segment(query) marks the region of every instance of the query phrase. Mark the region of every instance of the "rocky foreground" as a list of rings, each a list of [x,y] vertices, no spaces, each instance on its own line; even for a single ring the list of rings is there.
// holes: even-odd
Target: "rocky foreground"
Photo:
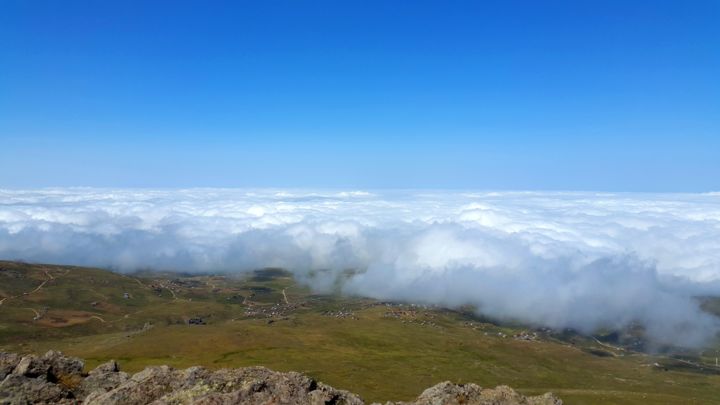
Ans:
[[[88,373],[84,372],[84,362],[77,358],[67,357],[56,351],[50,351],[41,357],[30,355],[23,356],[11,353],[0,353],[0,404],[161,404],[336,404],[359,405],[365,404],[360,397],[350,392],[335,389],[297,372],[277,372],[261,367],[253,367],[212,371],[201,367],[193,367],[183,370],[177,370],[167,366],[150,367],[133,375],[120,371],[115,360],[103,364]],[[505,385],[489,390],[474,384],[460,385],[444,382],[425,390],[414,402],[387,402],[387,405],[437,405],[454,404],[477,405],[561,405],[562,401],[550,393],[534,397],[525,397]]]

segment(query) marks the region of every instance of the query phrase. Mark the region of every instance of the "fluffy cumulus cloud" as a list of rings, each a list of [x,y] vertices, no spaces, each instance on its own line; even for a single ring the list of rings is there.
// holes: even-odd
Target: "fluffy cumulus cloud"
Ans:
[[[635,195],[631,194],[506,192],[498,193],[385,191],[380,193],[194,189],[166,191],[138,190],[57,189],[30,191],[0,190],[0,258],[109,267],[122,271],[144,268],[190,271],[246,271],[263,267],[285,267],[318,289],[341,288],[345,293],[454,306],[471,304],[487,315],[554,327],[571,327],[586,332],[641,322],[657,342],[699,346],[718,333],[717,319],[701,311],[695,296],[720,295],[720,194]]]

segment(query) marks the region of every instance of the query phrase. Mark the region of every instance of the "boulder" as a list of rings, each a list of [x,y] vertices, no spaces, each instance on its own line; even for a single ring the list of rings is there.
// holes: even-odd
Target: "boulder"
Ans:
[[[499,386],[493,389],[484,389],[475,384],[454,384],[447,381],[438,384],[425,390],[415,401],[409,402],[398,402],[396,403],[388,402],[387,405],[496,405],[562,405],[562,401],[549,392],[541,396],[527,397],[518,393],[508,386]]]
[[[149,367],[142,371],[137,373],[116,387],[106,392],[102,393],[96,391],[89,395],[85,400],[85,404],[131,404],[148,403],[152,402],[173,390],[177,375],[176,371],[170,367],[166,366],[157,366],[155,367]]]
[[[363,405],[361,398],[351,392],[335,389],[298,372],[276,372],[263,367],[251,367],[211,371],[202,367],[191,367],[181,371],[167,366],[149,367],[131,376],[121,371],[115,361],[110,360],[84,375],[82,360],[65,356],[59,352],[51,351],[40,357],[32,355],[23,356],[7,353],[0,353],[0,404],[89,404],[153,404],[158,405],[181,404],[218,405],[227,404],[300,404],[321,405],[330,404]],[[540,396],[525,397],[505,385],[492,389],[484,389],[475,384],[457,384],[443,382],[425,390],[416,400],[409,402],[389,402],[385,405],[561,405],[562,401],[550,393]]]
[[[98,366],[89,373],[90,375],[97,374],[104,374],[108,373],[119,372],[120,370],[118,363],[114,360],[111,360]]]
[[[329,403],[359,405],[363,403],[360,398],[346,391],[336,390],[299,373],[278,373],[262,367],[253,367],[212,371],[199,367],[194,367],[184,370],[175,370],[165,366],[147,368],[112,390],[102,394],[93,394],[85,400],[85,404],[103,404],[107,403],[122,404],[140,403],[167,404],[237,404],[324,404]]]
[[[67,388],[74,388],[82,382],[83,376],[84,362],[80,359],[72,357],[66,357],[60,352],[49,350],[40,360],[48,365],[48,380],[57,382],[63,385]]]
[[[15,369],[21,358],[18,354],[10,353],[0,352],[0,382]]]
[[[83,379],[81,383],[72,391],[76,398],[85,398],[92,394],[96,395],[101,395],[117,387],[128,380],[130,377],[127,373],[121,372],[117,363],[113,360],[100,365],[88,373],[87,377]]]
[[[10,405],[21,404],[52,404],[63,403],[73,396],[62,386],[48,381],[43,377],[34,378],[19,374],[9,374],[0,384],[0,404],[6,404]]]
[[[71,385],[75,382],[79,382],[83,375],[84,364],[82,360],[75,358],[65,356],[60,352],[50,350],[40,358],[34,355],[23,356],[19,361],[13,370],[13,374],[21,375],[29,378],[44,377],[51,382],[59,382],[66,385]]]
[[[46,377],[50,367],[48,363],[44,361],[40,358],[34,355],[28,355],[22,357],[13,371],[12,374],[33,378],[42,376]]]

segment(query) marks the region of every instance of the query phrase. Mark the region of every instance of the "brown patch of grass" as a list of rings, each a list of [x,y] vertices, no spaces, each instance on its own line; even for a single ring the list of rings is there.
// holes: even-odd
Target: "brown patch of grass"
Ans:
[[[51,310],[40,319],[36,323],[42,326],[61,328],[85,323],[92,320],[93,313],[81,311],[61,310]]]

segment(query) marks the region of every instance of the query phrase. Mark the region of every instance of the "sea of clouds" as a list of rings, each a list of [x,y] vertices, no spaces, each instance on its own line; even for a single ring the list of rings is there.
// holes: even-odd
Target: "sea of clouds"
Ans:
[[[451,306],[471,304],[487,315],[557,328],[570,327],[589,333],[601,328],[618,328],[640,321],[656,342],[694,346],[705,344],[720,331],[718,319],[701,311],[695,296],[720,295],[720,194],[634,194],[527,192],[397,191],[370,192],[193,189],[185,190],[72,189],[0,190],[0,258],[40,262],[103,266],[126,272],[142,268],[184,271],[219,271],[242,272],[264,267],[284,267],[320,291],[340,287],[344,293]],[[346,270],[356,270],[348,279]]]

